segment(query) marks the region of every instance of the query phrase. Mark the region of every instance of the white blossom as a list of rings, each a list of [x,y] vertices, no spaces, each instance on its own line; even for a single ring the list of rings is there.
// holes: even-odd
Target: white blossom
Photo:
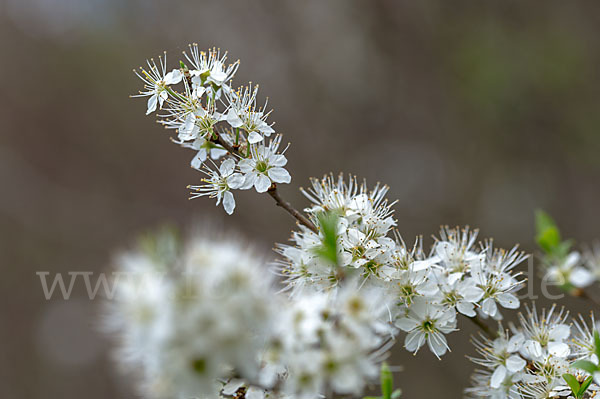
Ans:
[[[575,333],[567,322],[568,313],[553,306],[550,310],[539,313],[534,309],[527,308],[527,315],[520,315],[518,326],[511,325],[510,330],[505,330],[500,326],[498,338],[483,337],[474,341],[479,357],[469,358],[476,364],[484,368],[476,371],[472,379],[473,386],[465,391],[471,398],[536,398],[543,399],[565,397],[570,397],[571,391],[563,377],[567,373],[576,377],[579,381],[583,381],[588,375],[572,366],[574,361],[584,358],[588,358],[593,351],[593,329],[588,326],[580,316]],[[593,383],[588,389],[585,399],[595,397],[600,388]]]
[[[156,111],[157,107],[162,108],[163,103],[169,97],[168,90],[168,86],[179,83],[182,79],[183,75],[179,69],[174,69],[167,73],[166,54],[164,52],[164,58],[160,56],[158,66],[153,59],[147,61],[148,69],[140,68],[140,72],[134,71],[144,83],[144,87],[145,91],[141,91],[138,96],[149,96],[147,104],[147,108],[146,115]]]
[[[425,299],[417,298],[410,307],[405,317],[401,317],[395,322],[396,326],[408,333],[403,344],[407,350],[415,353],[426,343],[433,354],[440,358],[450,349],[444,335],[456,330],[456,313],[437,304],[429,303]]]
[[[231,190],[241,187],[244,180],[243,176],[239,173],[234,172],[236,165],[234,160],[230,158],[223,161],[220,166],[218,171],[207,169],[208,178],[203,180],[206,184],[187,187],[192,191],[190,199],[197,198],[203,196],[208,196],[211,198],[217,198],[217,207],[222,202],[225,210],[228,214],[232,214],[235,208],[235,200]]]
[[[287,160],[283,153],[278,153],[278,149],[281,141],[281,136],[278,136],[269,142],[268,146],[263,143],[256,145],[252,145],[250,149],[251,157],[243,159],[239,161],[239,168],[245,179],[241,189],[248,189],[254,187],[258,193],[266,192],[273,183],[290,183],[291,177],[284,167],[287,163]]]
[[[568,254],[565,258],[554,261],[547,269],[547,275],[550,280],[561,285],[570,284],[575,287],[580,288],[588,286],[594,282],[595,278],[591,271],[583,266],[580,252],[574,251]]]
[[[240,128],[244,130],[248,136],[248,142],[252,145],[263,140],[265,136],[269,136],[276,131],[266,122],[270,112],[265,112],[267,103],[262,107],[256,107],[256,98],[258,91],[258,86],[253,87],[249,86],[239,90],[228,93],[229,109],[227,116],[227,122],[234,128]]]
[[[235,74],[239,66],[239,61],[226,66],[227,53],[221,55],[220,50],[213,48],[207,52],[198,50],[198,44],[193,44],[189,46],[189,54],[184,52],[186,59],[190,62],[191,66],[189,73],[191,78],[193,93],[194,97],[200,98],[208,88],[208,91],[215,94],[215,98],[219,97],[222,87],[229,91],[229,87],[225,83],[231,80]],[[217,91],[213,91],[216,86]]]

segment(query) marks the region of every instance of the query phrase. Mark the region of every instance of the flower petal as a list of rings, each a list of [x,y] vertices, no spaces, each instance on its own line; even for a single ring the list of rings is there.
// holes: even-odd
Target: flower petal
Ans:
[[[248,142],[252,144],[258,143],[264,139],[263,136],[258,133],[254,131],[251,131],[248,137]]]
[[[271,180],[266,175],[262,174],[259,174],[254,184],[254,186],[257,192],[262,193],[267,191],[271,185]]]
[[[233,194],[229,191],[224,192],[223,201],[223,206],[227,214],[231,215],[233,212],[235,208],[235,202]]]

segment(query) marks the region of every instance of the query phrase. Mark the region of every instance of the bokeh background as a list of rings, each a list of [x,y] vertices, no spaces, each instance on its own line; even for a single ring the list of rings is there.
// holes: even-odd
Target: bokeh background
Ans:
[[[187,166],[193,154],[169,143],[169,135],[144,114],[146,101],[127,98],[141,86],[131,70],[166,49],[174,63],[189,42],[198,42],[201,47],[218,46],[242,61],[235,83],[257,82],[275,110],[271,118],[292,145],[287,154],[293,182],[280,191],[299,208],[308,204],[297,191],[312,176],[343,172],[390,184],[400,230],[405,237],[435,234],[441,224],[475,226],[503,247],[519,242],[526,251],[533,252],[533,209],[543,207],[555,216],[566,235],[587,243],[599,237],[600,161],[600,3],[596,1],[467,1],[319,0],[210,1],[106,0],[1,0],[0,5],[0,188],[0,252],[2,272],[0,279],[0,398],[137,398],[131,379],[121,377],[110,360],[109,342],[96,332],[98,301],[90,301],[78,283],[70,300],[45,300],[36,272],[105,271],[115,250],[127,248],[137,234],[168,221],[182,227],[210,221],[244,233],[266,251],[287,238],[295,223],[267,197],[245,192],[238,196],[238,209],[230,218],[209,199],[188,201],[186,187],[201,177]],[[459,398],[473,368],[464,355],[472,352],[467,335],[475,330],[462,322],[463,333],[450,336],[453,353],[438,361],[425,349],[414,357],[397,346],[391,363],[405,366],[395,377],[409,399],[434,397]],[[563,302],[574,311],[587,311],[587,305],[575,299]]]

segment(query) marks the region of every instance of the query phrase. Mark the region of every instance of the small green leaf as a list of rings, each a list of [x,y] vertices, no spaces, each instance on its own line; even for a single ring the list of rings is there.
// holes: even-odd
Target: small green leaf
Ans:
[[[591,384],[593,380],[593,378],[592,376],[588,376],[581,385],[580,388],[580,393],[579,391],[580,396],[583,396],[583,394],[588,388]]]
[[[600,359],[600,335],[598,331],[594,331],[594,335],[595,349],[597,357]]]
[[[575,397],[579,397],[580,389],[580,385],[575,376],[568,374],[563,374],[563,378],[567,383],[571,389]]]
[[[180,62],[180,68],[184,69],[188,69],[187,68],[186,64],[182,61],[180,59],[179,64]]]
[[[592,374],[597,371],[598,371],[598,366],[591,362],[586,360],[580,360],[575,362],[572,366],[579,369],[583,370],[591,374]]]
[[[337,236],[338,216],[331,212],[323,212],[317,215],[318,224],[323,237],[321,246],[314,250],[316,254],[324,259],[329,261],[335,265],[338,265]]]
[[[559,230],[555,222],[548,214],[541,210],[537,210],[535,214],[536,224],[536,241],[541,248],[548,254],[554,253],[556,248],[561,244],[561,238]]]
[[[393,383],[393,376],[386,362],[384,362],[381,367],[380,377],[382,397],[384,399],[392,399]]]

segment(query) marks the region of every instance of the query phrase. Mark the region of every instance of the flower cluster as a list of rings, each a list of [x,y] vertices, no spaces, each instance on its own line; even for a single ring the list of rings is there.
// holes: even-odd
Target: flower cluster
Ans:
[[[302,398],[313,398],[325,393],[330,393],[359,395],[363,390],[366,382],[374,380],[378,375],[380,363],[390,345],[394,330],[389,322],[388,302],[382,293],[359,287],[356,282],[348,282],[342,290],[327,292],[316,292],[308,293],[289,302],[289,308],[281,313],[276,324],[276,331],[265,357],[267,373],[263,375],[267,384],[280,370],[285,370],[287,374],[282,389],[284,393]]]
[[[545,274],[545,278],[549,281],[566,288],[582,289],[600,281],[600,246],[597,246],[592,249],[587,249],[582,252],[574,250],[564,256],[554,257],[549,256],[544,258]]]
[[[326,290],[334,288],[349,275],[361,279],[362,284],[382,291],[394,301],[390,311],[398,327],[407,332],[405,347],[413,353],[426,343],[438,358],[449,350],[445,335],[456,330],[456,317],[459,312],[468,317],[481,316],[498,320],[502,318],[500,307],[514,309],[519,308],[519,300],[514,294],[523,284],[513,269],[527,257],[515,247],[509,251],[494,248],[491,240],[476,246],[477,231],[444,227],[428,255],[423,251],[421,238],[411,247],[407,247],[394,227],[397,223],[393,217],[392,204],[385,197],[389,187],[378,184],[370,191],[365,183],[359,184],[353,176],[346,180],[340,175],[337,179],[332,176],[312,180],[312,187],[304,192],[313,204],[307,211],[319,229],[316,233],[302,226],[292,237],[293,245],[280,245],[278,250],[284,259],[280,264],[281,270],[293,295],[308,289]],[[323,212],[337,214],[337,264],[332,264],[318,255],[317,248],[323,245],[324,236],[317,215]]]
[[[267,142],[267,138],[276,132],[267,120],[271,112],[266,110],[266,102],[262,107],[257,105],[258,86],[251,85],[234,90],[230,85],[240,61],[227,65],[227,55],[215,49],[204,52],[195,44],[189,46],[189,51],[184,54],[187,62],[180,61],[179,67],[168,71],[166,55],[159,57],[158,65],[154,60],[147,61],[147,67],[135,72],[144,81],[144,90],[135,96],[148,97],[147,115],[161,109],[159,122],[167,128],[176,130],[178,136],[173,141],[182,146],[197,151],[191,162],[192,167],[201,171],[207,176],[200,185],[190,185],[191,198],[206,196],[217,199],[217,205],[222,204],[227,214],[232,214],[235,208],[235,201],[231,190],[255,188],[257,192],[264,193],[277,183],[290,183],[291,177],[285,168],[287,161],[284,151],[280,151],[281,136],[277,135]]]
[[[559,229],[555,221],[543,211],[539,210],[536,214],[536,241],[542,251],[541,256],[541,263],[543,267],[543,279],[560,287],[563,291],[576,296],[582,296],[584,293],[583,289],[600,280],[600,243],[592,249],[584,249],[583,254],[579,251],[572,249],[573,240],[563,240]]]
[[[258,358],[263,346],[263,337],[272,327],[274,298],[264,294],[271,289],[269,279],[264,277],[264,261],[251,250],[235,242],[197,236],[183,248],[174,235],[165,232],[157,237],[146,238],[138,250],[122,254],[116,264],[121,277],[115,284],[115,297],[109,304],[107,325],[120,336],[121,359],[133,369],[141,372],[143,394],[154,398],[177,397],[193,397],[200,393],[216,396],[220,388],[219,379],[228,377],[233,370],[255,379],[259,367]]]
[[[474,357],[470,359],[482,368],[476,371],[472,377],[473,386],[465,391],[468,396],[474,398],[517,399],[523,398],[540,399],[571,397],[572,391],[565,378],[566,373],[571,375],[581,383],[590,377],[588,373],[577,368],[575,361],[586,360],[598,365],[598,359],[595,353],[594,332],[597,328],[593,316],[589,325],[581,316],[571,325],[568,321],[568,313],[554,306],[548,311],[542,311],[539,316],[535,309],[527,309],[526,315],[519,314],[519,326],[511,325],[507,331],[500,324],[497,338],[491,339],[484,336],[473,342],[480,357]],[[577,398],[593,398],[600,393],[600,386],[591,383],[583,396]]]
[[[143,395],[154,398],[232,395],[241,389],[249,398],[293,396],[310,399],[324,393],[360,394],[366,383],[377,376],[380,363],[388,348],[394,329],[389,322],[388,302],[380,292],[373,292],[350,282],[341,290],[333,292],[315,292],[293,300],[274,291],[271,280],[265,277],[265,262],[250,249],[235,241],[197,235],[185,245],[181,245],[173,234],[164,233],[154,238],[147,238],[137,250],[121,255],[117,262],[120,279],[115,282],[115,298],[108,303],[106,323],[108,329],[119,337],[119,358],[126,366],[141,373]]]

